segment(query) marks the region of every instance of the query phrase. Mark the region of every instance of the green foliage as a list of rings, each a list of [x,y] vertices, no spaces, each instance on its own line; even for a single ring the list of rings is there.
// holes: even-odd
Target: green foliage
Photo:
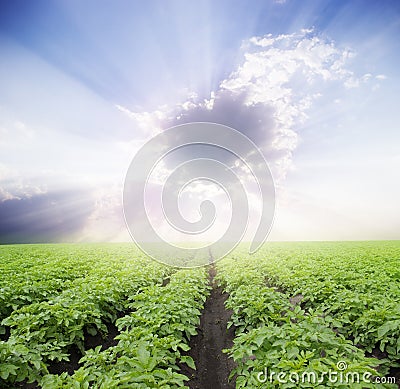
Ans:
[[[209,287],[205,269],[196,270],[181,270],[172,275],[169,285],[164,287],[153,285],[146,288],[131,301],[130,307],[134,312],[117,320],[117,324],[121,332],[117,337],[118,344],[103,351],[99,347],[94,350],[88,350],[80,362],[84,365],[71,376],[65,374],[61,376],[48,375],[44,376],[41,382],[43,388],[113,388],[117,387],[136,388],[181,388],[189,378],[179,373],[178,362],[185,363],[190,367],[195,368],[194,362],[192,358],[181,353],[189,350],[188,342],[191,336],[195,334],[200,319],[199,317],[208,293]]]
[[[400,248],[397,242],[379,242],[375,244],[365,242],[358,244],[353,243],[299,244],[269,244],[254,256],[250,256],[240,249],[218,264],[218,281],[230,295],[225,305],[233,311],[230,325],[236,326],[236,336],[233,347],[226,351],[238,364],[231,376],[237,375],[236,388],[281,387],[318,387],[314,384],[269,382],[260,383],[255,374],[267,368],[275,372],[320,373],[335,368],[338,361],[345,361],[348,367],[346,371],[363,373],[368,372],[375,376],[387,374],[389,366],[398,366],[400,343],[400,293],[398,271],[400,259]],[[377,347],[388,356],[380,361],[365,356],[365,351],[372,352]],[[352,383],[353,387],[391,388],[396,386],[386,384],[364,383],[360,384]],[[321,387],[333,386],[340,387],[339,383],[334,384],[325,380]]]
[[[189,349],[188,341],[196,332],[203,306],[210,289],[205,269],[177,270],[151,262],[130,245],[25,245],[0,247],[0,336],[10,331],[10,337],[0,342],[0,387],[9,389],[21,381],[36,382],[45,389],[98,388],[182,388],[188,378],[179,373],[181,363],[196,368],[193,359],[185,354]],[[321,373],[331,370],[339,374],[338,361],[347,363],[346,372],[367,372],[374,376],[387,375],[389,366],[398,366],[400,346],[400,246],[397,242],[270,244],[251,257],[241,247],[218,264],[217,280],[229,295],[226,305],[233,313],[228,326],[234,326],[236,333],[233,347],[226,351],[235,361],[237,366],[230,375],[236,377],[236,388],[349,387],[325,381],[319,384],[267,382],[257,380],[257,374],[267,368],[271,371],[302,374]],[[84,333],[107,335],[107,323],[115,323],[120,331],[116,345],[105,350],[101,347],[85,350]],[[72,374],[50,375],[48,369],[52,361],[68,360],[71,345],[77,346],[82,352],[81,367]],[[351,388],[394,388],[388,384],[352,383]],[[365,355],[378,350],[387,356],[379,361]],[[167,277],[171,281],[163,287]]]
[[[47,367],[52,360],[69,360],[69,346],[76,345],[84,354],[84,332],[99,333],[105,336],[107,332],[106,323],[115,321],[118,313],[127,309],[131,300],[149,286],[162,283],[163,279],[171,273],[171,269],[143,258],[131,259],[132,250],[128,256],[122,257],[120,251],[109,250],[107,246],[91,246],[68,246],[59,245],[60,251],[64,256],[68,247],[72,248],[73,256],[81,247],[81,261],[85,263],[85,254],[91,267],[79,277],[75,274],[75,280],[63,285],[64,289],[55,295],[49,294],[49,299],[22,305],[2,321],[3,330],[7,326],[11,332],[8,340],[0,342],[0,387],[3,381],[11,383],[27,380],[31,382],[39,379],[48,372]],[[39,247],[43,247],[47,265],[42,264],[44,275],[50,274],[48,267],[59,264],[56,259],[53,263],[47,256],[49,246],[35,246],[36,253]],[[27,263],[31,263],[34,268],[34,259],[27,259]],[[12,260],[7,266],[12,267]],[[72,259],[70,266],[76,260]],[[77,267],[82,269],[87,265]],[[19,258],[17,264],[23,260]],[[4,383],[3,387],[10,387]],[[68,266],[64,265],[64,271]]]

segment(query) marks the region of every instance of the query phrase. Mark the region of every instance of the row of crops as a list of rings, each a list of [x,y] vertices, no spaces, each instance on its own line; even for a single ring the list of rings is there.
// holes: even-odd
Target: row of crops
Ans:
[[[195,369],[195,361],[188,355],[190,340],[197,332],[203,307],[210,292],[210,285],[206,267],[186,270],[164,266],[148,259],[131,245],[27,245],[0,246],[0,388],[40,387],[45,389],[96,388],[181,388],[189,379],[181,373],[183,364]],[[363,242],[359,243],[321,243],[269,244],[255,255],[249,256],[244,247],[240,247],[227,258],[217,263],[215,280],[229,295],[225,307],[233,312],[228,325],[236,328],[233,347],[223,351],[236,361],[231,376],[237,388],[304,388],[308,387],[375,388],[397,388],[388,377],[400,371],[400,244],[396,242]],[[69,369],[61,364],[69,364],[74,353],[78,354],[79,363]],[[90,336],[100,340],[96,346],[87,341]],[[110,332],[113,327],[115,331],[109,344]]]
[[[400,245],[396,242],[357,243],[271,244],[252,257],[239,250],[218,264],[218,280],[230,296],[225,305],[234,311],[230,324],[236,326],[236,336],[233,347],[227,351],[237,364],[237,368],[231,374],[236,376],[236,388],[298,387],[397,388],[388,376],[399,367],[400,351]]]
[[[208,293],[209,285],[205,269],[177,271],[144,258],[130,246],[14,246],[1,248],[1,289],[4,294],[2,310],[2,340],[0,344],[0,387],[7,388],[34,383],[44,388],[99,388],[130,387],[141,388],[156,387],[175,388],[182,387],[187,377],[179,373],[178,364],[186,363],[193,368],[195,362],[182,352],[189,350],[188,341],[196,332],[203,305]],[[100,346],[85,350],[85,336],[98,334],[106,338],[110,322],[117,327],[116,345],[106,348]],[[58,361],[69,361],[72,347],[78,348],[82,356],[80,367],[72,373],[51,374],[51,366]]]

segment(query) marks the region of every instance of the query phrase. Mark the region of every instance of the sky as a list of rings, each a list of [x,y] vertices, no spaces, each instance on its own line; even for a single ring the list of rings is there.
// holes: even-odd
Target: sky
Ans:
[[[172,126],[195,121],[210,121],[231,126],[249,137],[263,152],[272,172],[276,188],[275,217],[269,240],[347,240],[400,238],[400,128],[398,119],[400,87],[400,3],[396,1],[320,1],[316,0],[224,1],[39,1],[0,0],[0,243],[108,241],[129,241],[130,237],[124,222],[122,195],[125,176],[132,159],[141,146],[153,136]],[[188,218],[196,218],[197,204],[192,194],[212,197],[219,189],[194,185],[182,206]],[[252,219],[257,220],[257,201],[252,201]],[[224,217],[213,234],[226,227]]]

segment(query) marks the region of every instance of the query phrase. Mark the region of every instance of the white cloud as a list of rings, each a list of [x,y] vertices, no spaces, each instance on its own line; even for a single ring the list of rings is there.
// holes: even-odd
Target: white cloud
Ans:
[[[150,136],[154,135],[162,130],[159,126],[161,120],[165,119],[165,106],[151,112],[142,111],[136,112],[129,109],[128,108],[118,104],[114,105],[118,110],[126,115],[134,121],[136,125],[137,129],[139,129],[144,136]]]
[[[15,196],[11,193],[5,189],[1,187],[0,188],[0,202],[2,202],[8,200],[15,199],[19,199],[19,198]]]
[[[221,82],[220,90],[216,92],[216,97],[224,91],[228,91],[234,94],[244,93],[246,97],[245,105],[262,104],[273,109],[274,126],[265,131],[272,131],[274,135],[270,140],[273,149],[281,152],[278,159],[272,160],[275,176],[278,180],[284,177],[291,165],[292,155],[299,141],[297,129],[308,118],[308,112],[316,99],[320,98],[328,84],[334,82],[343,84],[346,88],[357,87],[360,81],[352,71],[347,68],[348,61],[355,56],[354,52],[347,48],[339,48],[332,42],[317,36],[312,29],[304,29],[297,33],[274,36],[270,34],[262,37],[253,37],[243,43],[242,47],[244,60],[240,66],[226,79]]]
[[[364,74],[361,78],[361,79],[363,82],[367,82],[374,76],[371,73],[368,73]]]
[[[242,43],[242,63],[225,79],[221,81],[219,87],[214,91],[210,91],[210,99],[200,100],[195,92],[190,93],[185,101],[171,105],[165,105],[153,111],[143,112],[134,112],[118,104],[116,108],[133,119],[146,135],[150,136],[170,126],[191,121],[213,121],[228,125],[242,131],[254,141],[266,154],[276,180],[283,180],[292,163],[292,154],[299,142],[298,130],[308,118],[308,113],[316,100],[320,98],[331,84],[342,86],[346,89],[355,88],[368,81],[374,76],[370,72],[359,77],[347,67],[355,54],[351,49],[338,47],[334,42],[317,35],[313,29],[303,29],[296,33],[290,34],[254,36]],[[338,97],[335,102],[341,101]]]
[[[47,193],[47,186],[43,184],[38,183],[35,179],[29,178],[24,178],[20,171],[8,165],[2,164],[0,162],[0,202],[13,199],[31,198],[31,197]]]
[[[160,128],[195,121],[208,121],[220,123],[236,128],[251,139],[262,149],[271,168],[277,188],[282,188],[282,183],[288,172],[294,169],[292,159],[300,139],[299,129],[303,126],[316,101],[326,94],[338,105],[342,100],[340,93],[347,93],[346,89],[359,87],[369,82],[374,76],[370,73],[359,76],[348,67],[355,54],[351,49],[339,47],[333,42],[316,35],[313,30],[303,30],[298,33],[276,36],[268,35],[261,37],[253,37],[242,43],[242,63],[225,79],[221,81],[219,87],[210,93],[210,99],[202,100],[195,95],[190,96],[187,100],[166,110],[165,119],[160,119]],[[251,188],[248,192],[248,197],[251,201],[251,221],[257,220],[257,212],[260,208],[260,202],[255,189]],[[248,174],[235,169],[243,184],[249,184]],[[187,188],[191,195],[197,196],[196,188]],[[219,203],[215,195],[207,194],[212,199]]]

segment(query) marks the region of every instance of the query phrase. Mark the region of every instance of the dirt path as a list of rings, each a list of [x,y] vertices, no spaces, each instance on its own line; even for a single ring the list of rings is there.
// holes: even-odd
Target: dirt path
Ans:
[[[205,304],[205,307],[201,319],[198,335],[192,338],[190,344],[191,349],[188,354],[193,358],[196,364],[197,370],[193,370],[185,367],[182,372],[192,379],[186,385],[192,389],[235,389],[234,382],[228,383],[228,378],[230,373],[234,366],[234,363],[226,354],[222,353],[222,349],[229,348],[233,345],[234,331],[232,327],[227,331],[227,323],[230,319],[231,313],[225,309],[224,303],[228,295],[214,284],[215,269],[213,265],[210,268],[210,281],[213,287],[210,295]]]

